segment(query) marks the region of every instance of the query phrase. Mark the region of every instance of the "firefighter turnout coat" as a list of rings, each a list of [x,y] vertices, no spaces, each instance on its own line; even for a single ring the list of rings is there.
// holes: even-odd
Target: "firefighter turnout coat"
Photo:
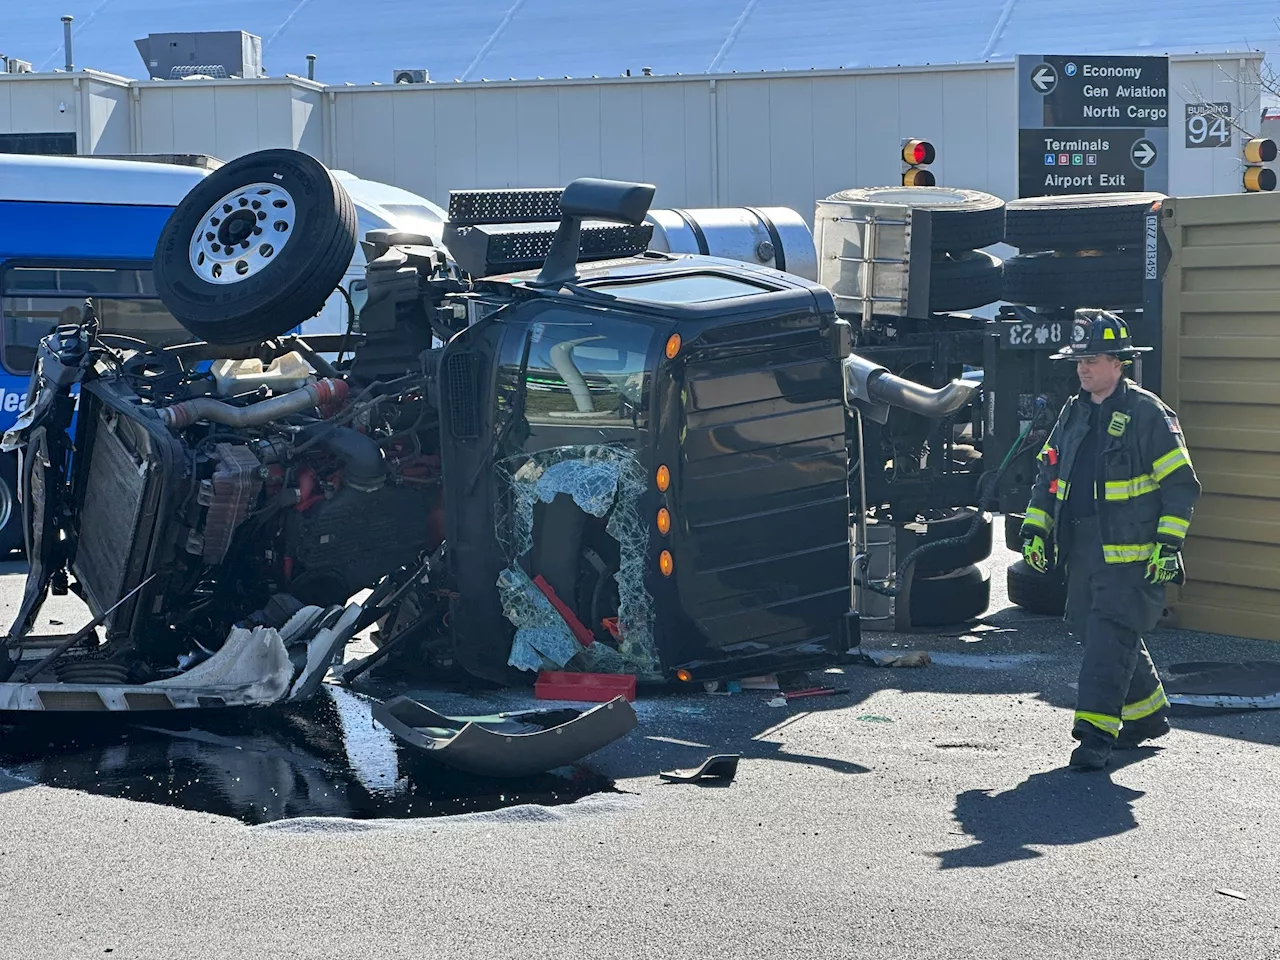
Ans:
[[[1201,488],[1175,413],[1156,395],[1126,378],[1121,380],[1113,394],[1101,404],[1100,414],[1103,433],[1100,439],[1095,498],[1104,559],[1109,565],[1148,561],[1157,541],[1180,548],[1186,535]],[[1047,536],[1053,533],[1069,494],[1069,481],[1088,482],[1085,478],[1072,478],[1073,461],[1089,429],[1089,394],[1084,391],[1067,401],[1038,457],[1039,468],[1023,527],[1024,536],[1037,532]]]

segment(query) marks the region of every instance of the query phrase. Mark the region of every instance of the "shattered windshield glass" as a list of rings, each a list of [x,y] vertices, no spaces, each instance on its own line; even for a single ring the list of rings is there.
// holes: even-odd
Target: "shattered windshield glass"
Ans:
[[[650,528],[638,506],[650,472],[645,465],[655,346],[666,331],[646,323],[549,309],[528,327],[513,327],[505,337],[499,374],[500,424],[509,418],[522,420],[513,433],[520,449],[513,453],[508,445],[496,466],[507,492],[497,511],[497,535],[509,564],[497,581],[506,617],[517,627],[509,663],[524,670],[563,669],[659,676],[653,632],[653,601],[644,583]],[[573,576],[539,569],[539,537],[554,539],[559,553],[569,552]],[[553,598],[570,611],[567,618]]]

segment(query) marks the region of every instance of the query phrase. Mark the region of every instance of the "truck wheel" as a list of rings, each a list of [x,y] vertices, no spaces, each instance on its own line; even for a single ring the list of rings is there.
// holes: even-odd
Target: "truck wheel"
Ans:
[[[911,624],[915,627],[926,627],[956,624],[972,620],[986,612],[990,603],[990,576],[978,566],[967,566],[938,576],[925,577],[915,576],[912,581],[909,606]]]
[[[211,343],[249,343],[281,335],[317,314],[340,282],[355,253],[357,234],[355,205],[345,190],[320,162],[299,150],[271,149],[242,156],[211,173],[184,197],[168,220],[156,245],[153,268],[157,292],[168,310],[193,335]]]
[[[1038,197],[1010,201],[1005,208],[1005,242],[1024,251],[1080,249],[1106,249],[1125,246],[1141,246],[1145,235],[1145,217],[1153,204],[1164,198],[1163,194],[1153,192]]]
[[[1142,300],[1143,258],[1141,248],[1113,251],[1097,251],[1086,254],[1033,253],[1017,255],[1004,261],[1002,299],[1011,303],[1045,307],[1120,307],[1140,304]]]
[[[928,577],[982,562],[991,555],[993,540],[993,520],[990,513],[983,512],[974,538],[966,542],[939,547],[920,555],[915,562],[916,575]],[[972,528],[977,509],[967,507],[958,509],[947,516],[936,519],[921,521],[924,529],[921,533],[904,527],[901,532],[912,537],[914,544],[905,548],[911,551],[923,545],[966,535]],[[900,549],[899,558],[906,556]]]
[[[932,260],[930,276],[930,311],[935,312],[959,311],[987,305],[1000,299],[1002,287],[1002,261],[983,250],[938,255]]]
[[[17,498],[17,472],[18,466],[16,453],[0,454],[0,557],[24,547],[23,520],[21,507]]]
[[[828,200],[865,203],[899,204],[930,211],[932,224],[932,250],[937,251],[968,251],[988,246],[1001,241],[1004,231],[1004,200],[991,194],[972,190],[943,187],[919,187],[888,186],[844,190],[829,196]]]
[[[1061,617],[1065,611],[1067,590],[1065,577],[1061,566],[1047,574],[1041,574],[1033,570],[1021,559],[1010,565],[1007,571],[1007,589],[1010,602],[1032,613]]]

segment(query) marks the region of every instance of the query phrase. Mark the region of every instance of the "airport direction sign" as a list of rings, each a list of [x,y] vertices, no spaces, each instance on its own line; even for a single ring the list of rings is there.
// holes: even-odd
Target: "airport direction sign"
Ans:
[[[1168,190],[1169,121],[1168,64],[1167,57],[1133,57],[1034,55],[1017,55],[1016,66],[1019,128],[1018,149],[1019,196]]]

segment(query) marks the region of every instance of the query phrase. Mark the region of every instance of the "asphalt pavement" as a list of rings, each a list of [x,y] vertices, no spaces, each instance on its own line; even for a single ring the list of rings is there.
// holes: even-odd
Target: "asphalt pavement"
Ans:
[[[61,745],[42,760],[6,765],[15,776],[0,776],[0,890],[10,957],[462,958],[739,957],[747,958],[910,957],[1264,958],[1280,956],[1280,802],[1280,714],[1179,710],[1161,745],[1124,755],[1104,774],[1066,771],[1079,644],[1062,623],[1008,606],[1002,569],[1012,556],[997,546],[992,610],[972,628],[864,638],[875,654],[927,650],[933,663],[920,669],[854,668],[814,679],[850,692],[771,708],[769,692],[641,697],[638,728],[565,779],[561,795],[499,785],[471,812],[438,817],[354,808],[356,815],[323,815],[329,789],[349,802],[357,781],[400,776],[370,720],[347,721],[342,735],[362,772],[341,782],[291,741],[190,735],[150,773],[144,803],[116,784],[141,752],[142,734],[98,751],[76,779]],[[1148,640],[1158,667],[1188,661],[1280,659],[1274,644],[1163,629]],[[742,754],[737,779],[729,786],[663,784],[658,771],[691,767],[718,751]],[[415,691],[444,713],[532,706],[525,696],[503,691],[477,700],[454,693]],[[40,632],[62,632],[82,623],[75,603],[60,597],[42,613]],[[226,802],[231,782],[251,795],[295,798],[252,817]],[[23,584],[20,566],[0,574],[0,613],[12,616]],[[202,792],[192,757],[217,774]],[[44,733],[23,733],[37,748]]]

